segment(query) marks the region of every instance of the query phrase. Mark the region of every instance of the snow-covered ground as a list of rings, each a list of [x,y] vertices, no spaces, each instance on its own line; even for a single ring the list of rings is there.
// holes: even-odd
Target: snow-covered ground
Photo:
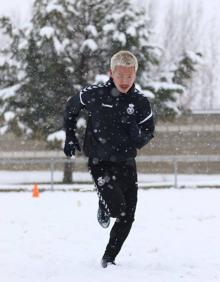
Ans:
[[[41,193],[39,198],[32,198],[31,193],[0,193],[0,222],[1,226],[0,239],[0,281],[9,282],[101,282],[115,281],[120,282],[198,282],[205,282],[220,281],[220,207],[219,203],[220,197],[220,189],[162,189],[140,190],[136,218],[132,231],[116,261],[118,266],[112,266],[106,269],[100,268],[100,260],[109,236],[109,229],[103,229],[96,223],[97,197],[95,192],[47,192]]]
[[[73,189],[92,190],[94,187],[91,176],[88,172],[77,172],[73,173],[73,179],[75,183],[70,185],[58,184],[56,183],[62,183],[63,175],[63,171],[54,171],[53,176],[52,176],[50,171],[0,171],[0,189],[21,189],[28,190],[32,189],[34,183],[40,184],[38,188],[45,189],[51,189],[51,177],[53,177],[54,184],[53,187],[55,189],[67,189],[65,190]],[[183,174],[178,174],[176,180],[178,187],[220,187],[220,174],[189,174],[191,175]],[[174,174],[150,174],[138,173],[138,179],[139,187],[145,187],[149,188],[154,187],[173,187],[175,183],[175,179]]]

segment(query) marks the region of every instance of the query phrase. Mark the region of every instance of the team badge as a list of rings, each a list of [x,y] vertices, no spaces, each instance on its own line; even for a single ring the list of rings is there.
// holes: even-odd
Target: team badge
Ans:
[[[134,113],[134,105],[133,104],[129,104],[129,105],[127,109],[127,113],[130,115]]]

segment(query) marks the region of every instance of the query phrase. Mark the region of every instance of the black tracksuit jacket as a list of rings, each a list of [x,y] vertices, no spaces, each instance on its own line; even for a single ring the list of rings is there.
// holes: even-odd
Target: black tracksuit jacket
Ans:
[[[90,158],[96,158],[101,161],[121,162],[133,158],[137,155],[137,150],[144,146],[153,137],[154,127],[154,123],[152,111],[150,104],[147,98],[136,89],[134,84],[126,94],[120,93],[111,78],[105,83],[89,86],[81,90],[81,92],[73,96],[68,100],[64,115],[64,125],[67,138],[75,138],[76,124],[77,117],[81,109],[85,108],[88,113],[88,119],[84,142],[84,154]]]

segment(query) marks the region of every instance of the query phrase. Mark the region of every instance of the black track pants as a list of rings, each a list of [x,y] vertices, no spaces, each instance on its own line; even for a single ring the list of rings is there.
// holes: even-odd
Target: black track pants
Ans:
[[[110,238],[105,251],[105,255],[110,255],[113,259],[116,257],[129,233],[133,222],[136,208],[137,200],[137,178],[136,165],[134,160],[127,162],[109,162],[105,161],[94,164],[91,159],[89,162],[89,168],[93,177],[95,183],[97,187],[97,191],[99,198],[99,205],[103,208],[108,212],[110,216],[116,218],[116,220],[111,230],[110,234]]]

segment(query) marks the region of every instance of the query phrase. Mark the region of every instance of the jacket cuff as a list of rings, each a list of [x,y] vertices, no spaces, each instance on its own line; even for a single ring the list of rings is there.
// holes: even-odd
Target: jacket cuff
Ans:
[[[135,144],[137,149],[141,149],[143,147],[148,143],[149,143],[150,140],[154,137],[152,133],[148,133],[148,134],[139,138]]]

